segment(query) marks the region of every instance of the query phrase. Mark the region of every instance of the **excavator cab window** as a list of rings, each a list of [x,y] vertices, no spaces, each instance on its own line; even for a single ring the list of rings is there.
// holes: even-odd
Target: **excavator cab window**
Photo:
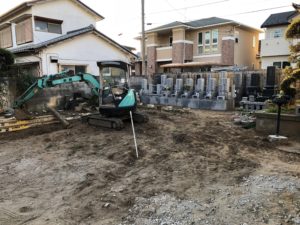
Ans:
[[[102,67],[102,72],[104,84],[103,83],[104,88],[103,95],[103,103],[106,104],[113,104],[117,106],[127,94],[128,90],[128,85],[126,79],[126,70],[125,72],[122,68],[110,67],[104,67],[103,69]]]
[[[104,81],[111,86],[123,86],[126,81],[126,72],[123,70],[119,68],[107,67],[108,68],[103,68],[103,77]]]

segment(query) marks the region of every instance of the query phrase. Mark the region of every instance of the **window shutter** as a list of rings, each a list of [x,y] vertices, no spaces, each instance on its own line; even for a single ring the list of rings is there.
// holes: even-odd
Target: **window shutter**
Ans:
[[[24,26],[25,24],[25,41],[26,43],[29,42],[33,41],[33,37],[32,18],[29,18],[23,22],[25,22]]]
[[[17,44],[22,44],[27,43],[33,41],[32,21],[32,18],[29,18],[25,20],[16,24],[16,36]]]
[[[12,36],[11,27],[8,27],[0,31],[0,47],[3,48],[7,48],[12,47]]]
[[[17,26],[15,27],[16,31],[16,40],[17,44],[21,44],[24,43],[24,35],[23,22],[21,22],[15,25]]]

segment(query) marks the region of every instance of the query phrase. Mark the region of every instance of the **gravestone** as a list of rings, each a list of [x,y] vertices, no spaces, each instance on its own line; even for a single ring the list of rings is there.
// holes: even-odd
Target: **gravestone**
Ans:
[[[206,93],[206,98],[213,98],[215,96],[217,81],[216,83],[216,78],[212,78],[210,75],[210,78],[209,76],[207,80]]]
[[[165,86],[166,85],[167,75],[163,74],[162,76],[161,74],[161,80],[160,84],[163,86]]]
[[[226,78],[220,78],[219,81],[218,92],[218,96],[224,96],[222,97],[227,98],[228,96],[229,89],[230,83],[230,79]]]
[[[147,79],[142,79],[142,92],[144,93],[148,93],[148,83]]]
[[[276,84],[276,70],[275,66],[268,66],[267,69],[266,85],[266,87],[274,87]]]

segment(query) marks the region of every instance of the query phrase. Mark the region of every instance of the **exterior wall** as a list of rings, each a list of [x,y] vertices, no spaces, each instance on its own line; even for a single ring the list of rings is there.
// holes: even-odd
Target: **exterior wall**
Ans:
[[[38,16],[42,17],[55,19],[63,21],[62,26],[62,34],[66,34],[69,31],[79,29],[91,25],[96,25],[96,19],[92,15],[85,11],[79,6],[76,5],[73,1],[69,0],[59,0],[57,1],[51,1],[40,4],[34,5],[32,8],[32,13],[34,16]],[[33,41],[36,43],[54,38],[61,35],[44,32],[34,31],[35,40]]]
[[[274,38],[274,32],[279,29],[282,30],[282,36],[283,38],[287,28],[287,25],[283,26],[279,26],[271,27],[265,29],[265,40],[275,39],[279,39],[278,38]]]
[[[157,38],[157,42],[155,43],[157,43],[159,47],[165,47],[170,46],[170,38],[172,35],[172,33],[167,33],[169,34],[158,34]]]
[[[289,41],[285,39],[284,35],[286,31],[287,27],[288,26],[277,26],[279,27],[270,28],[266,29],[266,31],[265,40],[262,40],[261,49],[261,55],[262,57],[267,56],[280,56],[289,55],[290,52],[289,49],[290,42]],[[274,38],[274,31],[278,29],[282,30],[282,37],[276,38]]]
[[[28,14],[32,14],[32,9],[28,9],[30,10],[27,10],[18,15],[15,16],[11,18],[8,19],[10,20],[5,21],[2,23],[0,25],[7,23],[11,23],[12,35],[12,40],[13,44],[12,48],[13,48],[17,47],[16,40],[16,31],[15,26],[16,28],[16,23],[12,22],[10,22],[17,18],[23,15]],[[33,44],[31,43],[25,43],[27,44],[22,44],[22,46],[28,45],[29,44]],[[7,49],[12,49],[10,48],[9,48]]]
[[[193,61],[193,44],[187,43],[184,42],[186,41],[181,41],[183,42],[175,43],[173,41],[173,45],[171,50],[171,54],[170,61],[172,61],[174,63],[183,63],[186,61]]]
[[[221,50],[221,63],[225,65],[234,65],[234,46],[235,42],[233,37],[231,38],[223,38],[225,39],[221,41],[222,45]]]
[[[171,61],[167,62],[158,62],[157,65],[157,71],[155,72],[160,73],[164,73],[165,72],[165,68],[159,67],[162,65],[166,64],[167,63],[171,63]]]
[[[151,75],[150,76],[156,73],[157,72],[157,68],[156,55],[157,55],[156,51],[156,47],[154,46],[150,47],[147,47],[147,75]]]
[[[290,54],[289,46],[291,43],[290,41],[286,40],[284,36],[287,28],[287,26],[277,26],[275,27],[267,28],[266,31],[265,39],[261,41],[261,60],[262,66],[261,64],[262,69],[266,69],[268,65],[269,66],[273,66],[273,62],[278,62],[289,61],[288,58]],[[282,37],[274,38],[274,32],[279,29],[283,30],[282,31]]]
[[[141,69],[142,65],[141,67],[141,62],[135,62],[134,66],[135,64],[135,69],[134,67],[135,71],[135,75],[137,76],[142,75],[142,67]]]
[[[151,46],[159,44],[158,43],[157,33],[149,33],[151,34],[147,34],[147,46]]]
[[[284,38],[280,38],[263,40],[262,41],[261,55],[262,57],[267,56],[276,56],[289,55],[289,48],[290,42],[288,41],[283,37]]]
[[[60,36],[61,34],[56,34],[45,32],[35,31],[34,16],[49,18],[63,21],[62,26],[62,34],[65,34],[69,31],[79,29],[91,25],[96,25],[97,18],[96,18],[84,10],[79,6],[78,6],[71,0],[59,0],[55,1],[47,1],[35,5],[30,9],[14,17],[9,19],[8,21],[4,21],[3,23],[9,22],[23,15],[28,14],[32,15],[33,42],[34,43],[42,42]],[[15,23],[12,23],[13,48],[18,47],[16,43]],[[31,43],[22,44],[22,46],[25,46],[33,43],[32,42]]]
[[[172,50],[172,62],[175,63],[184,63],[184,43],[175,43],[174,45],[173,43]]]
[[[60,66],[63,65],[79,65],[86,66],[86,72],[95,75],[99,75],[99,69],[97,65],[97,61],[108,60],[119,60],[124,61],[130,63],[130,55],[124,52],[124,53],[114,46],[110,44],[93,34],[87,34],[82,36],[60,43],[56,45],[50,46],[41,53],[42,63],[42,69],[41,74],[52,74],[57,73]],[[54,56],[58,58],[58,63],[51,63],[50,60],[51,56]]]
[[[194,44],[193,49],[193,56],[199,56],[198,51],[198,33],[200,32],[204,32],[215,29],[218,29],[218,50],[214,52],[212,52],[208,54],[200,54],[203,55],[210,55],[221,54],[222,41],[221,43],[222,37],[233,36],[233,26],[226,25],[228,26],[220,26],[212,27],[204,29],[199,29],[194,31],[188,32],[187,36],[191,37]]]
[[[172,31],[173,41],[185,40],[185,30],[184,28],[180,28],[178,29],[173,29]]]
[[[186,60],[191,61],[193,60],[193,42],[191,41],[186,40],[186,30],[183,28],[172,29],[173,35],[173,39],[172,58],[172,62],[175,63],[184,63]]]
[[[193,61],[193,44],[191,44],[185,43],[185,60],[192,61]]]
[[[259,67],[259,61],[257,57],[259,45],[259,32],[250,31],[239,28],[236,28],[236,34],[238,39],[238,43],[235,44],[234,59],[234,64],[238,65],[239,66],[248,66],[249,69],[258,69]],[[255,37],[255,45],[253,45],[253,37]]]
[[[16,63],[23,64],[23,63],[34,62],[40,62],[41,59],[40,59],[38,55],[32,55],[30,56],[17,57],[16,59]]]
[[[276,62],[282,62],[284,61],[288,62],[288,56],[274,56],[272,57],[261,57],[261,68],[263,69],[267,69],[268,66],[273,66],[273,63]]]

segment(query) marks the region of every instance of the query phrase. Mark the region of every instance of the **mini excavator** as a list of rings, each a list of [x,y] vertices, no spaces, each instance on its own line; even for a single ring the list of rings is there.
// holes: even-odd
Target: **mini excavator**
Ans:
[[[13,107],[15,111],[15,118],[22,117],[24,120],[24,110],[23,110],[25,103],[31,99],[37,92],[43,89],[58,86],[62,84],[78,82],[85,82],[90,86],[92,95],[97,96],[99,100],[99,113],[89,115],[82,117],[82,121],[92,125],[116,129],[118,130],[124,128],[124,124],[123,121],[130,119],[130,110],[132,113],[134,122],[143,123],[148,121],[148,115],[136,112],[137,104],[136,93],[134,89],[130,89],[128,84],[129,78],[129,66],[127,63],[120,61],[103,61],[97,63],[100,69],[100,75],[99,77],[86,73],[80,73],[73,75],[71,75],[66,71],[57,74],[45,76],[40,78],[25,91],[14,103]],[[104,68],[117,68],[124,71],[124,77],[120,77],[116,80],[112,79],[112,82],[108,82],[109,84],[105,86],[102,72]]]

